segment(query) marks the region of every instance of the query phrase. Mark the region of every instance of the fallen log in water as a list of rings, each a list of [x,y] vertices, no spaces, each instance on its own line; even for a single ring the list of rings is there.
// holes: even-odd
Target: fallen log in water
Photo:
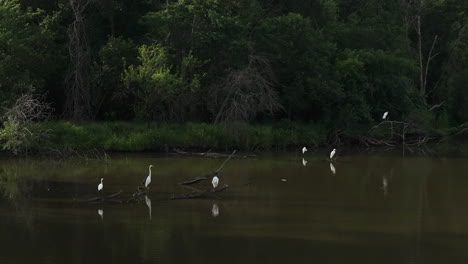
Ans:
[[[189,185],[200,182],[201,181],[210,179],[215,176],[218,176],[224,167],[225,164],[235,155],[236,151],[235,149],[227,158],[217,170],[204,176],[198,177],[184,181],[185,182],[178,183],[181,185]]]
[[[206,151],[208,152],[187,152],[180,149],[174,148],[174,154],[181,155],[194,156],[198,156],[214,158],[233,157],[231,156],[243,158],[250,157],[256,157],[256,155],[252,154],[244,155],[240,155],[226,154],[220,153],[210,152],[211,150]]]
[[[126,200],[126,203],[132,203],[138,202],[142,199],[141,196],[148,195],[149,193],[149,189],[143,186],[138,186],[137,191],[138,192],[133,193],[131,197]]]
[[[122,192],[122,190],[120,190],[120,191],[107,196],[98,197],[94,197],[87,200],[84,202],[91,202],[89,203],[98,202],[107,202],[122,203],[122,200],[117,199],[113,199],[119,196]]]
[[[185,182],[178,183],[181,185],[188,185],[192,184],[205,180],[209,179],[208,178],[207,176],[201,176],[203,177],[199,177],[184,181]]]
[[[221,187],[205,190],[204,191],[202,190],[192,192],[192,193],[180,195],[178,196],[174,196],[170,198],[171,200],[188,199],[207,198],[214,198],[212,197],[219,198],[215,194],[223,191],[227,189],[229,187],[226,184]]]

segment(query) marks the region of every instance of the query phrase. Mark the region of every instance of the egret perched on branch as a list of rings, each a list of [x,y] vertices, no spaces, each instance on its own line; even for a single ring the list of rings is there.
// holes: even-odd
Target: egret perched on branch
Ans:
[[[215,188],[217,187],[219,182],[219,178],[216,176],[214,176],[211,183],[212,183],[214,189]]]
[[[388,111],[387,111],[383,114],[382,119],[385,120],[388,116]]]
[[[147,189],[148,187],[151,182],[151,176],[152,174],[151,169],[153,166],[154,165],[149,165],[149,174],[145,179],[143,184]]]
[[[101,181],[99,185],[98,186],[98,192],[102,192],[103,190],[103,178],[101,178]]]
[[[304,154],[307,150],[307,148],[305,147],[302,148],[302,153]]]
[[[335,155],[336,151],[336,149],[333,149],[331,152],[329,158],[330,156],[330,160],[332,160]]]

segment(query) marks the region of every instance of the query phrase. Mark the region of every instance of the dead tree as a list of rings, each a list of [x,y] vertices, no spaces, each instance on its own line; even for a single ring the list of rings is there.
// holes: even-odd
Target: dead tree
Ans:
[[[433,54],[434,48],[437,42],[438,36],[439,35],[435,35],[424,65],[424,58],[422,44],[422,39],[423,37],[421,31],[421,16],[419,15],[418,14],[417,19],[416,29],[418,37],[418,46],[419,64],[420,72],[419,76],[420,80],[420,93],[422,96],[426,96],[427,84],[427,78],[431,61],[439,54],[437,53]]]
[[[73,21],[69,27],[68,32],[69,43],[68,46],[70,58],[70,66],[65,80],[66,94],[65,109],[64,113],[67,118],[76,121],[86,120],[92,118],[92,110],[90,82],[90,50],[87,42],[86,23],[84,13],[91,0],[69,0],[69,5],[73,15]]]
[[[218,123],[224,121],[232,122],[233,121],[249,121],[261,112],[267,112],[272,113],[277,110],[282,108],[277,93],[274,89],[273,84],[274,80],[273,75],[273,71],[268,59],[265,56],[250,54],[248,64],[244,69],[236,70],[231,69],[225,78],[212,87],[213,103],[215,118],[214,123]]]

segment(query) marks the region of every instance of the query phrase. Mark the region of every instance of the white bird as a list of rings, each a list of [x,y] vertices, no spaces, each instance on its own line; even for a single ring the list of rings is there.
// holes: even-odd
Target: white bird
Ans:
[[[219,208],[217,204],[215,204],[217,203],[213,204],[212,211],[212,215],[213,217],[217,217],[219,214]]]
[[[304,154],[307,150],[307,148],[305,147],[302,148],[302,153]]]
[[[330,159],[334,159],[333,158],[336,152],[336,149],[333,149],[330,154]]]
[[[151,182],[151,177],[152,173],[151,169],[153,166],[154,165],[149,165],[149,175],[145,178],[144,185],[147,189],[148,187],[148,186]]]
[[[103,219],[103,210],[102,209],[98,209],[98,214],[101,218],[102,221]]]
[[[307,162],[308,161],[303,158],[302,161],[303,166],[306,166]]]
[[[386,119],[388,115],[388,111],[387,111],[383,114],[382,119],[385,120]]]
[[[330,163],[330,168],[331,172],[335,175],[336,173],[336,169],[332,163]]]
[[[214,176],[211,183],[212,183],[214,189],[215,188],[217,187],[219,182],[219,178],[216,176]]]
[[[99,185],[98,186],[98,192],[101,192],[103,189],[103,178],[101,178],[101,181]]]
[[[150,220],[152,219],[152,215],[151,210],[152,212],[151,200],[146,194],[145,196],[145,202],[146,204],[149,209],[149,216]]]

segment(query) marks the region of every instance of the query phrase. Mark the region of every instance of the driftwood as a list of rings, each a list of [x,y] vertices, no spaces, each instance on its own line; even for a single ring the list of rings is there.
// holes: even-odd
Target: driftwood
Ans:
[[[201,181],[206,180],[213,177],[218,175],[218,173],[212,173],[207,175],[199,177],[198,177],[179,183],[181,185],[189,185],[197,183]]]
[[[180,155],[193,156],[197,156],[213,158],[233,157],[239,157],[243,158],[250,157],[255,157],[257,156],[253,154],[245,155],[240,155],[226,154],[211,152],[211,149],[206,152],[189,152],[183,151],[179,149],[175,148],[174,150],[174,154]]]
[[[219,198],[215,194],[223,191],[228,188],[228,185],[226,184],[217,188],[213,188],[206,190],[201,190],[197,188],[187,185],[190,185],[201,181],[206,180],[218,175],[223,169],[225,165],[235,154],[237,150],[234,150],[221,165],[218,169],[211,173],[204,176],[188,180],[179,184],[187,188],[191,189],[192,193],[178,196],[174,196],[170,198],[171,200],[178,199],[186,199],[201,198],[214,197]],[[100,202],[110,202],[123,203],[124,200],[127,203],[137,203],[141,201],[143,196],[148,195],[149,191],[147,187],[143,186],[143,183],[137,187],[137,191],[131,195],[127,200],[114,199],[122,193],[122,191],[106,196],[99,197],[95,197],[87,200],[87,202],[95,203]]]
[[[115,198],[119,196],[122,192],[122,190],[120,190],[120,191],[107,196],[98,197],[94,197],[87,200],[85,201],[88,202],[92,203],[99,202],[107,202],[122,203],[122,200],[116,199]]]
[[[138,192],[133,193],[131,197],[126,200],[126,203],[138,202],[142,199],[141,197],[149,194],[149,189],[143,186],[138,186],[137,191]]]
[[[218,188],[214,188],[206,190],[200,190],[196,188],[192,187],[190,188],[194,190],[192,193],[180,195],[171,197],[171,200],[188,199],[207,198],[220,198],[216,196],[216,193],[222,192],[228,188],[228,185],[224,185]]]
[[[227,158],[217,170],[213,172],[203,176],[187,180],[178,184],[183,185],[189,185],[203,181],[211,178],[215,176],[218,176],[224,167],[225,164],[235,155],[236,151],[235,149]]]
[[[429,137],[426,132],[414,123],[410,122],[395,121],[385,120],[374,126],[370,130],[368,134],[374,130],[385,128],[389,130],[390,134],[386,138],[359,135],[346,131],[336,133],[334,145],[340,145],[342,141],[354,143],[368,147],[384,146],[387,147],[394,147],[400,144],[407,146],[421,146],[427,143],[427,142],[435,139],[435,137]]]

